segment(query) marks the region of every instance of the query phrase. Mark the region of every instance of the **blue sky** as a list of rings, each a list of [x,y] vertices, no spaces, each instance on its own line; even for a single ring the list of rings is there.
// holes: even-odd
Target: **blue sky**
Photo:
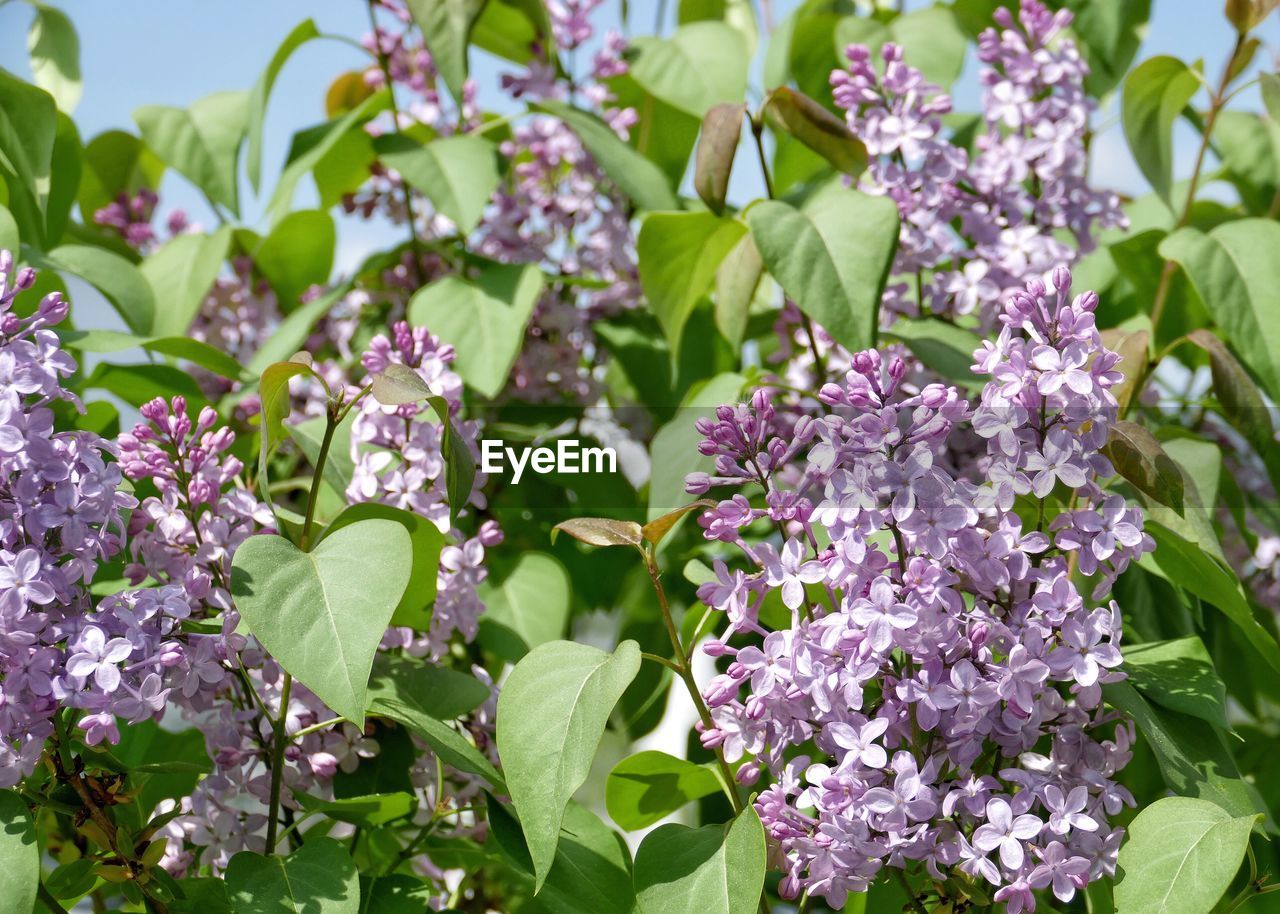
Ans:
[[[305,16],[312,16],[323,31],[357,37],[368,29],[367,10],[361,0],[219,0],[215,4],[154,0],[54,0],[69,14],[80,33],[84,95],[74,115],[85,140],[110,127],[134,130],[131,113],[142,104],[187,105],[212,91],[250,87],[284,35]],[[337,73],[364,65],[360,51],[339,41],[310,42],[295,54],[281,75],[272,98],[265,136],[264,179],[267,191],[284,158],[292,132],[322,120],[324,91]],[[1215,78],[1234,37],[1215,0],[1154,0],[1154,13],[1138,59],[1160,53],[1205,60],[1207,72]],[[1125,145],[1114,100],[1096,115],[1101,130],[1096,142],[1093,173],[1095,182],[1134,194],[1145,188]],[[29,77],[25,35],[33,13],[27,3],[0,1],[0,66]],[[348,268],[393,237],[386,226],[344,220],[340,228],[338,267]],[[211,221],[203,203],[181,178],[170,173],[162,189],[163,207],[182,206],[198,220]],[[473,51],[473,67],[480,82],[482,98],[493,99],[498,74],[511,66]],[[957,110],[974,110],[977,104],[976,64],[972,55],[955,93]],[[733,198],[745,200],[761,193],[756,169],[736,168]],[[1260,32],[1270,46],[1257,56],[1261,65],[1274,69],[1273,55],[1280,46],[1280,22],[1275,15]],[[1182,177],[1190,170],[1194,141],[1188,129],[1178,137],[1175,171]],[[642,33],[652,28],[655,4],[631,0],[634,32]],[[255,201],[245,187],[245,218],[251,225],[259,220],[262,200]],[[618,27],[618,0],[608,0],[600,22],[607,27]],[[795,6],[798,0],[775,2],[775,18]],[[298,193],[298,206],[315,197],[308,184]],[[1257,93],[1248,93],[1236,104],[1257,106]]]

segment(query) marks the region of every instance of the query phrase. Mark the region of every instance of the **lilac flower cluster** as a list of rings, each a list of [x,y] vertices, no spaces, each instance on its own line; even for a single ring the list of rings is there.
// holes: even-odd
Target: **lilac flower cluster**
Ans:
[[[1126,224],[1117,195],[1088,186],[1085,140],[1092,104],[1083,87],[1088,70],[1073,41],[1058,36],[1073,20],[1069,10],[1052,12],[1037,0],[1023,0],[1017,19],[1003,7],[994,14],[1000,29],[988,29],[979,38],[983,130],[976,135],[973,153],[943,133],[942,117],[952,111],[950,97],[904,61],[903,48],[890,42],[882,47],[883,76],[877,75],[868,47],[852,44],[847,50],[849,69],[831,74],[835,104],[846,111],[848,126],[864,141],[871,156],[868,170],[856,186],[867,193],[888,195],[897,205],[902,220],[892,277],[882,299],[882,320],[886,327],[903,314],[976,315],[985,327],[995,324],[1001,301],[1032,277],[1046,278],[1054,266],[1071,263],[1092,248],[1095,231]],[[784,339],[783,358],[792,358],[804,370],[792,380],[802,381],[810,363],[804,348],[810,344],[794,308],[787,308],[778,327]],[[832,353],[831,364],[848,366],[848,355],[819,330],[819,346]]]
[[[32,772],[53,729],[52,718],[68,695],[86,683],[98,702],[110,701],[117,688],[120,645],[84,628],[80,621],[90,604],[88,588],[98,567],[120,551],[124,527],[123,512],[135,504],[133,497],[120,490],[121,474],[109,442],[88,431],[56,431],[52,405],[59,400],[81,405],[61,382],[76,370],[76,362],[64,351],[52,327],[65,319],[69,307],[58,292],[47,295],[23,318],[15,300],[36,282],[36,272],[28,267],[15,272],[12,253],[0,249],[0,787],[11,787]]]
[[[412,511],[432,521],[443,534],[451,531],[451,514],[445,486],[443,444],[444,426],[426,402],[388,408],[367,397],[358,408],[352,425],[351,454],[355,467],[346,495],[353,502],[377,501]],[[468,642],[475,637],[484,605],[475,590],[488,574],[484,564],[485,550],[501,543],[502,533],[494,521],[486,521],[471,539],[454,529],[453,542],[442,550],[436,599],[428,632],[418,632],[408,628],[391,628],[382,642],[384,647],[401,647],[414,656],[443,657],[456,633]],[[401,322],[394,325],[391,337],[381,335],[372,340],[362,365],[372,375],[394,362],[413,367],[435,395],[445,398],[453,412],[461,407],[462,381],[449,367],[455,355],[452,346],[444,345],[427,331]],[[455,421],[455,425],[478,461],[476,421]],[[485,505],[482,489],[487,477],[478,472],[468,502],[481,510]]]
[[[976,352],[974,369],[990,378],[975,406],[943,384],[909,385],[904,362],[872,350],[855,354],[843,382],[821,387],[822,414],[781,423],[766,391],[701,423],[702,454],[716,457],[715,474],[690,476],[688,490],[761,484],[766,494],[761,508],[740,491],[700,517],[708,539],[736,545],[748,562],[741,570],[716,559],[717,579],[699,588],[701,600],[727,614],[733,641],[711,640],[707,652],[731,660],[705,691],[715,725],[701,736],[735,762],[747,755],[738,777],[751,782],[766,768],[774,777],[755,804],[768,833],[785,857],[784,896],[807,891],[840,908],[848,893],[864,891],[886,866],[923,872],[938,885],[957,878],[972,898],[990,890],[1013,913],[1036,908],[1035,890],[1049,888],[1064,902],[1091,880],[1113,873],[1122,833],[1107,820],[1133,799],[1114,777],[1129,758],[1133,727],[1103,707],[1101,685],[1119,679],[1121,616],[1114,601],[1102,604],[1116,575],[1153,543],[1142,531],[1141,513],[1097,484],[1114,472],[1100,451],[1116,413],[1117,355],[1105,349],[1094,322],[1095,294],[1070,298],[1070,273],[1060,267],[1050,288],[1034,279],[1004,304],[999,335]],[[986,454],[963,474],[950,464],[951,444],[966,435],[984,440]],[[767,519],[782,539],[749,543],[752,526]],[[1088,595],[1077,590],[1078,575],[1096,584]]]

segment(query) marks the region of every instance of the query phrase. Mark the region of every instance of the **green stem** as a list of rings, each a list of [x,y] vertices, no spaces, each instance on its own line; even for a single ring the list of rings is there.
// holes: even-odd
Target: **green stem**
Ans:
[[[286,738],[287,710],[290,698],[292,683],[292,676],[285,670],[282,687],[280,704],[273,730],[270,793],[266,845],[267,854],[274,853],[278,823]]]
[[[659,602],[662,616],[675,656],[682,658],[686,656],[677,627],[672,616],[667,598],[652,551],[645,553],[645,565]],[[710,730],[715,725],[693,675],[690,663],[669,663],[672,669],[683,682],[704,727]],[[732,770],[724,756],[722,747],[718,746],[714,749],[725,793],[732,805],[735,815],[741,813],[744,807],[740,796],[734,786],[736,782]]]
[[[762,120],[752,116],[750,120],[752,133],[768,199],[775,199],[775,194],[763,144],[762,135],[764,126]]]

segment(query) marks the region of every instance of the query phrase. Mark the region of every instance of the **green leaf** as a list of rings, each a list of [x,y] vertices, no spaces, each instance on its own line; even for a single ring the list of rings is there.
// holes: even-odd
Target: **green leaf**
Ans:
[[[1146,569],[1158,574],[1216,607],[1241,629],[1263,657],[1276,669],[1280,671],[1280,646],[1268,631],[1256,620],[1235,576],[1206,553],[1199,545],[1190,543],[1183,537],[1159,523],[1148,520],[1143,529],[1156,541],[1156,550],[1143,556],[1139,563]]]
[[[60,242],[67,227],[72,209],[76,202],[77,193],[82,174],[81,142],[77,128],[69,115],[59,111],[57,129],[51,164],[51,184],[45,204],[45,232],[44,247],[52,247]]]
[[[111,202],[121,193],[131,194],[143,187],[158,188],[166,166],[138,137],[120,130],[110,130],[102,133],[90,140],[83,150],[83,172],[78,194],[78,200],[82,215],[88,221],[94,213]]]
[[[746,113],[746,105],[739,102],[718,104],[709,109],[703,119],[695,157],[694,187],[701,199],[717,215],[723,214],[730,176],[740,138],[743,120]]]
[[[193,363],[231,380],[250,380],[249,376],[235,359],[207,344],[186,336],[142,337],[116,331],[102,330],[86,331],[66,331],[59,334],[64,344],[86,352],[101,353],[112,353],[137,348],[170,356]]]
[[[679,350],[684,327],[697,302],[711,288],[718,267],[746,230],[740,221],[707,213],[662,212],[650,214],[642,223],[637,243],[640,279],[649,305],[663,328],[674,361]]]
[[[1280,307],[1280,264],[1272,254],[1280,243],[1280,224],[1273,220],[1251,218],[1227,222],[1205,233],[1191,227],[1185,227],[1168,236],[1159,246],[1159,253],[1182,267],[1218,325],[1273,401],[1280,400]]]
[[[54,100],[48,93],[19,79],[4,69],[0,69],[0,166],[13,173],[35,202],[47,191],[57,125],[57,112]]]
[[[557,641],[536,647],[511,671],[498,698],[496,742],[510,794],[529,846],[535,877],[535,891],[544,883],[551,868],[566,807],[574,792],[584,783],[614,705],[640,668],[640,649],[634,641],[624,641],[612,655],[579,643]]]
[[[1151,703],[1129,682],[1123,681],[1103,686],[1106,701],[1133,719],[1153,752],[1166,785],[1176,793],[1210,801],[1233,815],[1251,815],[1265,807],[1241,776],[1220,731],[1201,720]]]
[[[262,374],[259,384],[262,420],[261,425],[262,447],[263,453],[269,452],[284,436],[284,420],[290,413],[289,380],[297,375],[314,373],[309,364],[299,361],[288,361],[271,364]]]
[[[1280,123],[1280,76],[1269,73],[1263,73],[1259,75],[1262,99],[1269,118],[1275,123]]]
[[[320,33],[314,21],[308,18],[299,23],[282,41],[250,93],[248,105],[248,144],[246,170],[252,188],[257,192],[260,185],[263,133],[268,101],[276,80],[285,63],[297,48],[311,40],[320,37]]]
[[[1156,56],[1145,61],[1129,73],[1123,84],[1121,116],[1124,132],[1130,148],[1141,171],[1158,195],[1171,207],[1173,147],[1173,124],[1199,89],[1200,83],[1195,72],[1180,60],[1169,56]]]
[[[7,207],[0,205],[0,250],[8,250],[16,256],[20,251],[20,239],[18,226],[12,214]]]
[[[502,391],[525,338],[525,331],[543,287],[541,270],[534,264],[503,264],[486,262],[473,279],[446,277],[428,285],[414,295],[408,306],[408,319],[416,325],[426,327],[443,340],[454,345],[457,355],[455,368],[467,384],[486,397],[493,398]]]
[[[331,837],[308,838],[298,850],[286,858],[275,856],[268,857],[246,851],[237,853],[228,864],[225,877],[237,914],[359,914],[360,906],[359,876],[355,864],[343,846]]]
[[[1143,426],[1127,420],[1117,420],[1110,428],[1108,441],[1103,450],[1118,472],[1141,491],[1178,512],[1183,511],[1184,493],[1183,475],[1156,438]]]
[[[555,47],[549,15],[542,0],[488,0],[472,30],[471,41],[475,46],[515,63],[526,64],[537,56],[551,55],[552,62],[558,66],[555,56]]]
[[[380,654],[376,657],[369,687],[370,706],[384,700],[424,709],[434,719],[445,722],[457,719],[479,707],[490,698],[490,687],[469,674],[406,655]]]
[[[466,235],[476,226],[500,179],[496,147],[480,137],[461,134],[436,139],[423,145],[402,134],[388,134],[375,139],[373,146],[384,164],[398,172],[407,183],[430,199],[437,210],[452,221],[461,235]]]
[[[275,292],[282,311],[288,313],[298,305],[302,296],[311,286],[324,284],[329,278],[333,265],[336,240],[336,231],[332,217],[326,212],[313,210],[291,212],[275,223],[270,232],[252,253],[254,263]]]
[[[676,824],[663,825],[645,837],[637,853],[635,867],[635,883],[640,910],[645,914],[753,914],[758,910],[767,861],[764,831],[753,806],[748,806],[728,825],[710,825],[695,829]]]
[[[835,186],[816,197],[799,210],[782,201],[765,201],[750,208],[746,213],[753,237],[769,270],[801,310],[821,325],[838,343],[855,352],[875,345],[880,299],[892,262],[898,234],[898,211],[890,199]]]
[[[327,800],[304,793],[295,793],[295,797],[304,810],[325,815],[332,819],[363,827],[375,827],[406,818],[417,812],[419,805],[417,797],[413,793],[400,792],[394,793],[349,797]]]
[[[647,750],[627,757],[614,766],[606,782],[605,793],[607,810],[615,823],[625,830],[632,831],[649,826],[694,800],[717,793],[721,790],[719,778],[710,768],[654,750]]]
[[[362,726],[373,657],[409,582],[412,559],[412,541],[402,525],[385,519],[368,519],[351,524],[324,538],[311,552],[304,552],[281,536],[265,534],[249,538],[236,550],[232,571],[232,593],[238,610],[254,635],[282,666],[340,715]]]
[[[1123,650],[1125,670],[1134,686],[1148,698],[1169,709],[1200,718],[1224,730],[1231,729],[1226,714],[1226,688],[1217,673],[1207,649],[1198,637],[1191,636],[1175,640],[1143,643],[1128,646]]]
[[[472,30],[485,5],[485,0],[408,0],[408,6],[414,20],[421,30],[434,62],[455,100],[462,97],[463,85],[468,76],[468,48]]]
[[[661,169],[625,142],[606,124],[594,115],[552,99],[529,105],[531,109],[557,117],[576,133],[584,146],[611,181],[639,207],[649,211],[672,210],[677,207],[677,201]]]
[[[851,176],[857,176],[867,167],[867,149],[855,136],[844,121],[834,115],[820,104],[797,90],[782,85],[769,93],[762,110],[773,129],[790,135],[821,156],[835,169]]]
[[[748,59],[753,58],[759,39],[759,28],[751,0],[680,0],[677,18],[680,25],[692,22],[708,20],[721,21],[735,29],[743,39]]]
[[[944,377],[969,389],[981,389],[984,382],[971,371],[975,352],[982,342],[973,332],[936,317],[897,320],[885,335],[900,341],[926,366]]]
[[[381,660],[375,666],[368,692],[369,696],[368,714],[397,722],[428,743],[443,762],[457,769],[478,775],[486,780],[495,790],[506,793],[506,785],[502,776],[485,756],[457,730],[440,718],[453,715],[456,708],[469,702],[475,691],[466,687],[471,694],[463,702],[463,691],[451,676],[440,683],[441,677],[424,671],[443,669],[422,665],[412,676],[385,665]]]
[[[698,454],[697,445],[702,436],[694,426],[698,418],[713,415],[716,407],[725,404],[737,404],[746,379],[737,374],[727,373],[718,375],[690,389],[674,417],[654,435],[650,447],[651,478],[649,484],[647,518],[653,520],[687,503],[689,497],[685,491],[685,478],[690,472],[714,470],[714,459]]]
[[[352,524],[371,519],[384,519],[400,524],[409,535],[412,551],[412,564],[408,584],[391,620],[391,625],[412,627],[420,631],[429,629],[431,614],[430,609],[437,593],[437,575],[441,551],[445,543],[445,537],[432,522],[418,514],[388,505],[373,503],[361,503],[348,506],[329,524],[320,542]]]
[[[570,802],[565,812],[563,825],[549,872],[540,889],[533,908],[558,914],[635,914],[635,897],[632,887],[631,861],[625,843],[597,815],[576,802]],[[517,872],[532,878],[534,874],[532,858],[519,823],[507,808],[488,795],[487,800],[488,816],[493,842],[512,863]]]
[[[25,802],[14,791],[4,790],[0,792],[0,860],[4,860],[4,866],[0,868],[0,911],[4,914],[28,914],[33,911],[40,877],[40,855],[33,823]]]
[[[158,306],[151,329],[158,337],[187,333],[205,298],[217,277],[227,254],[231,238],[231,228],[225,226],[211,235],[185,234],[174,237],[143,260],[140,270],[153,289]]]
[[[75,29],[69,18],[57,8],[36,4],[36,14],[28,33],[28,48],[34,82],[53,96],[59,109],[69,114],[74,111],[82,93],[79,40]]]
[[[487,608],[480,621],[480,642],[486,647],[510,662],[518,661],[534,648],[563,637],[570,613],[571,582],[564,566],[554,557],[544,552],[523,552],[512,570],[498,582],[490,580],[481,585],[479,596]]]
[[[748,60],[743,38],[735,29],[721,22],[702,21],[683,25],[667,38],[644,36],[632,39],[631,45],[636,55],[630,64],[630,76],[651,95],[677,109],[700,119],[714,104],[741,102],[746,91]]]
[[[1140,812],[1129,827],[1127,839],[1120,850],[1114,896],[1118,914],[1199,914],[1211,910],[1229,887],[1245,855],[1257,816],[1233,817],[1212,803],[1181,797],[1164,797]]]
[[[290,212],[298,182],[321,161],[324,157],[353,127],[364,122],[387,107],[389,103],[389,93],[384,89],[371,95],[341,117],[329,121],[318,128],[295,135],[287,163],[267,205],[267,213],[272,223],[278,222]]]
[[[156,303],[152,287],[141,271],[126,259],[102,248],[85,245],[68,244],[60,246],[44,255],[28,257],[36,266],[45,266],[80,277],[101,292],[113,306],[131,331],[141,334],[149,333],[155,321]]]
[[[186,177],[214,203],[224,206],[234,214],[238,213],[238,191],[236,171],[238,152],[247,126],[249,93],[242,91],[214,93],[198,101],[187,110],[164,106],[145,106],[135,111],[134,118],[146,143],[163,160]]]
[[[747,233],[742,236],[731,250],[725,256],[716,272],[714,304],[714,318],[717,329],[735,348],[740,347],[745,334],[751,305],[754,300],[764,273],[764,265],[759,251],[751,235]]]

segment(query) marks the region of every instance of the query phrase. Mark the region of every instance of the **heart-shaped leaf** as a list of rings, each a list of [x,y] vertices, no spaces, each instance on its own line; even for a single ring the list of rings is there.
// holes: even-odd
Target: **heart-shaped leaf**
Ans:
[[[408,584],[390,623],[396,626],[409,626],[424,632],[430,626],[431,606],[435,599],[440,555],[445,542],[444,536],[432,522],[418,514],[388,505],[377,503],[362,503],[348,506],[330,524],[324,533],[326,538],[355,523],[372,518],[381,518],[400,524],[410,536],[412,547],[412,568]]]
[[[268,534],[251,537],[236,550],[232,571],[232,593],[238,610],[254,635],[284,668],[342,716],[362,726],[366,707],[366,690],[376,650],[411,578],[412,539],[401,524],[386,519],[367,519],[349,525],[328,536],[310,552],[304,552],[282,537]]]

